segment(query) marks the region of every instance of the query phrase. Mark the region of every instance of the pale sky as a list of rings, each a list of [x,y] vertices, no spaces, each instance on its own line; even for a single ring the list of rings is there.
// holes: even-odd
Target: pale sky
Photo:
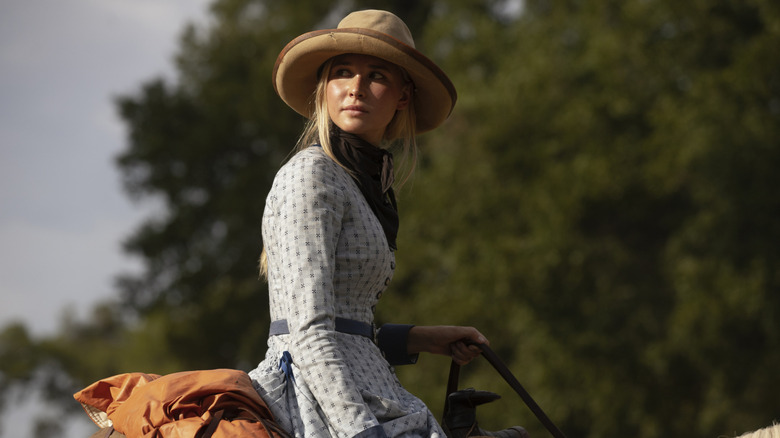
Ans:
[[[185,22],[205,23],[209,0],[0,0],[0,328],[15,320],[22,321],[37,334],[54,333],[64,308],[71,306],[80,316],[97,301],[114,295],[113,279],[121,272],[138,270],[140,264],[122,254],[120,244],[152,209],[153,205],[134,205],[122,191],[119,173],[112,161],[125,146],[125,127],[117,117],[113,97],[136,92],[143,82],[159,76],[174,78],[172,58],[178,47],[178,38]],[[2,437],[26,438],[30,436],[27,422],[4,415]],[[73,438],[88,435],[71,431]]]

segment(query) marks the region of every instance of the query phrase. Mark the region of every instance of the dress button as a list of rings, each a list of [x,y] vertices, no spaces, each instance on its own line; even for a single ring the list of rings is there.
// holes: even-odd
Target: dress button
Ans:
[[[387,278],[386,278],[385,282],[385,286],[389,285],[389,284],[391,280],[389,277]]]
[[[391,262],[390,266],[392,271],[393,270],[394,270],[396,266],[394,261],[392,262]]]
[[[383,291],[381,291],[377,293],[376,296],[377,299],[380,299],[383,293],[381,292]]]

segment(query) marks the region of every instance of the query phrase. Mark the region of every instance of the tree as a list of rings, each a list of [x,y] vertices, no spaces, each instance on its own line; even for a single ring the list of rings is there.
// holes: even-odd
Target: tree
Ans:
[[[459,108],[442,135],[429,143],[428,165],[416,182],[413,197],[421,203],[405,213],[400,249],[416,247],[398,281],[410,289],[403,299],[424,294],[424,306],[414,306],[418,319],[441,319],[441,309],[453,309],[448,316],[486,328],[541,400],[570,436],[670,436],[689,434],[712,436],[757,428],[773,419],[771,377],[778,365],[776,320],[778,284],[771,273],[777,265],[776,237],[778,200],[767,188],[777,186],[778,142],[778,63],[770,54],[777,42],[778,11],[767,2],[539,2],[527,2],[520,20],[506,27],[473,25],[471,34],[453,43],[451,70],[461,95]],[[505,408],[490,417],[499,427]]]

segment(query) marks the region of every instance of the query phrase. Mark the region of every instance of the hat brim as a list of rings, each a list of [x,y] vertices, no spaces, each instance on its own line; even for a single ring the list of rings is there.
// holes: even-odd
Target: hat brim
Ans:
[[[273,71],[274,88],[284,102],[301,115],[310,118],[313,110],[311,99],[318,81],[317,73],[321,65],[332,57],[349,53],[371,55],[393,63],[403,68],[409,75],[415,86],[414,101],[416,116],[416,130],[418,134],[431,130],[443,123],[450,115],[457,99],[455,88],[445,73],[429,59],[412,47],[386,34],[365,28],[342,28],[315,31],[306,33],[291,41],[282,51],[278,57]]]

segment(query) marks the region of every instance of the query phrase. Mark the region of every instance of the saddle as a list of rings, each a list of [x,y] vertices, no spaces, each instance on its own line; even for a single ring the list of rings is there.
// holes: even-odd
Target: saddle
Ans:
[[[479,437],[520,438],[529,438],[528,432],[520,426],[516,426],[496,432],[484,431],[478,426],[476,418],[476,406],[497,400],[500,396],[494,393],[486,391],[478,391],[471,388],[464,390],[458,390],[458,385],[460,365],[453,361],[449,372],[442,425],[449,438]],[[473,343],[481,349],[483,355],[505,380],[517,393],[554,438],[566,438],[562,431],[554,424],[523,387],[509,369],[487,345]]]

